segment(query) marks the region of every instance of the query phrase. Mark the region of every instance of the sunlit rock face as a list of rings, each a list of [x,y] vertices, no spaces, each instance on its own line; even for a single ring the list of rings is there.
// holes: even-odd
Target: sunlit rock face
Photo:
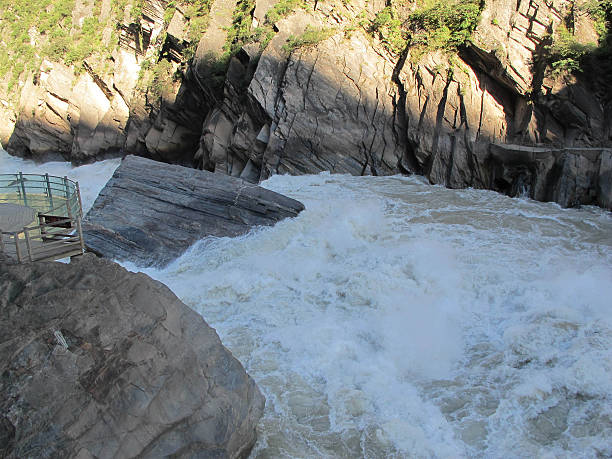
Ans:
[[[0,331],[4,344],[1,351],[2,389],[0,399],[0,449],[3,457],[162,457],[246,457],[255,442],[255,425],[263,413],[264,397],[242,366],[221,343],[214,329],[210,328],[199,315],[183,304],[167,287],[143,274],[132,274],[112,262],[85,255],[67,265],[53,262],[24,265],[0,264],[0,309],[2,317]]]
[[[111,21],[101,33],[104,49],[96,49],[83,61],[66,65],[45,56],[39,68],[20,75],[18,102],[14,101],[13,92],[6,95],[0,87],[1,110],[0,117],[8,119],[10,128],[0,130],[0,142],[11,154],[41,160],[62,158],[77,164],[90,162],[111,156],[123,156],[127,151],[165,161],[190,164],[199,138],[200,128],[207,106],[195,81],[186,74],[181,80],[172,77],[173,73],[179,73],[183,50],[188,44],[185,19],[177,9],[168,25],[164,16],[168,10],[168,2],[161,0],[147,0],[141,4],[142,11],[138,18],[130,14],[131,3],[118,17],[114,2],[102,2],[100,14],[102,23],[112,16]],[[77,2],[73,14],[72,31],[77,33],[83,25],[83,21],[95,14],[90,5]],[[158,61],[160,52],[167,56],[163,85],[155,81],[161,77],[152,68]],[[110,39],[115,34],[116,44]]]
[[[120,148],[125,142],[125,130],[129,115],[129,108],[126,101],[93,74],[86,72],[76,77],[71,69],[61,64],[45,61],[42,66],[37,81],[29,80],[23,90],[20,105],[20,117],[7,147],[11,152],[40,159],[67,157],[76,162],[83,162]]]

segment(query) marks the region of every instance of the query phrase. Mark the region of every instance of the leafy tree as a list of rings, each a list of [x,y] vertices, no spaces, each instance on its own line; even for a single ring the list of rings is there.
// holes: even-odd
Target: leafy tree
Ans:
[[[411,32],[410,41],[412,45],[424,46],[429,49],[437,49],[454,50],[467,43],[478,24],[481,10],[484,6],[484,2],[473,0],[430,0],[409,16],[408,27]]]

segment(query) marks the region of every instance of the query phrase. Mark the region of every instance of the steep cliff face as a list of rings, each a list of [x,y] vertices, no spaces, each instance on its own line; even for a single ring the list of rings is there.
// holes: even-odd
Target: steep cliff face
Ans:
[[[146,91],[120,91],[133,96],[114,101],[115,84],[111,82],[108,96],[89,72],[73,78],[90,89],[97,116],[63,116],[52,85],[57,78],[41,78],[22,92],[43,92],[34,98],[25,97],[9,148],[22,154],[58,150],[78,162],[112,149],[174,162],[193,163],[199,167],[256,181],[276,173],[304,174],[325,171],[354,174],[419,173],[444,186],[490,188],[512,195],[519,194],[568,206],[593,203],[610,208],[611,112],[608,82],[575,69],[596,46],[605,18],[598,21],[583,3],[571,0],[488,0],[482,4],[471,0],[442,0],[429,10],[419,2],[319,2],[218,0],[211,5],[209,23],[188,66],[179,62],[186,59],[184,32],[191,24],[177,8],[168,27],[150,14],[142,19],[166,34],[156,41],[151,32],[151,54],[158,48],[157,61],[173,61],[182,78],[167,81],[159,98],[153,100],[151,87],[161,82],[153,79]],[[146,0],[161,15],[167,5],[159,0]],[[84,91],[75,86],[71,97],[57,97],[69,103]],[[135,69],[144,61],[127,47],[125,53],[135,60]],[[573,41],[556,57],[568,35]]]
[[[198,159],[201,166],[256,181],[274,173],[298,174],[325,171],[355,174],[423,173],[433,182],[452,187],[490,188],[513,195],[527,195],[539,200],[554,200],[566,206],[592,202],[610,208],[609,180],[610,144],[610,107],[605,94],[598,96],[595,87],[565,73],[552,77],[545,61],[539,62],[555,30],[564,20],[570,2],[504,1],[487,1],[470,42],[458,49],[458,55],[434,49],[425,52],[409,45],[395,53],[385,45],[385,35],[373,38],[362,28],[353,29],[357,18],[374,14],[365,4],[352,3],[348,6],[318,5],[315,10],[298,11],[275,24],[279,31],[264,50],[251,80],[244,60],[232,62],[226,83],[226,97],[205,120]],[[306,27],[327,27],[333,24],[332,37],[288,50],[288,36],[307,34]]]
[[[182,63],[184,50],[189,47],[188,25],[180,9],[171,8],[167,0],[125,1],[84,1],[84,9],[75,4],[72,20],[63,24],[73,39],[84,34],[84,21],[93,20],[96,25],[93,33],[108,36],[106,43],[97,43],[98,49],[92,53],[85,52],[82,61],[71,61],[73,49],[65,48],[53,60],[46,57],[45,49],[35,57],[44,59],[38,68],[24,70],[12,91],[8,89],[9,76],[5,76],[2,91],[6,118],[14,120],[14,130],[2,131],[2,142],[12,154],[42,159],[59,155],[76,163],[91,161],[107,155],[119,155],[131,152],[171,162],[191,163],[194,147],[198,142],[202,120],[210,104],[189,71]],[[19,101],[14,100],[15,88],[19,88]],[[99,19],[94,16],[97,7],[100,15]]]

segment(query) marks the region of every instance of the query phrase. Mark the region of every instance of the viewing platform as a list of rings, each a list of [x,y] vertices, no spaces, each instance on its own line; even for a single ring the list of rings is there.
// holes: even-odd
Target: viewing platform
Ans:
[[[81,226],[82,206],[78,183],[67,178],[35,174],[24,174],[20,172],[15,174],[0,174],[0,251],[19,262],[49,261],[83,254],[85,249]]]

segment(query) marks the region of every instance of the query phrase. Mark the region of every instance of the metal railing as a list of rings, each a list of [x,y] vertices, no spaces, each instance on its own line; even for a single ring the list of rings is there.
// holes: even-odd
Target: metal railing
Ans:
[[[0,234],[0,250],[20,262],[50,260],[82,254],[85,249],[81,226],[82,206],[78,183],[65,177],[35,174],[24,174],[20,172],[15,174],[0,174],[0,203],[8,203],[21,205],[34,209],[38,218],[17,231],[9,232],[3,230]]]

